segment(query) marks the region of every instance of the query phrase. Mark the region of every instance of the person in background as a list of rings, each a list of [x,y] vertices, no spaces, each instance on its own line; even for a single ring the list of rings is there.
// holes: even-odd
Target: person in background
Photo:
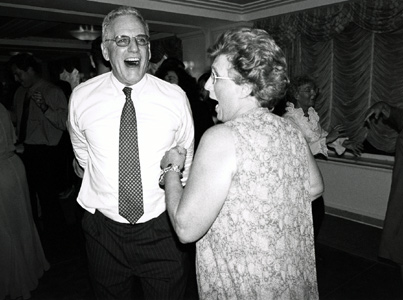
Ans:
[[[199,87],[199,99],[204,102],[206,102],[209,108],[210,114],[215,125],[218,122],[217,117],[217,113],[215,110],[215,108],[218,102],[215,100],[210,98],[209,93],[210,92],[205,89],[205,85],[211,75],[211,71],[203,73],[200,77],[199,77],[197,82]]]
[[[0,104],[0,299],[26,299],[30,298],[30,292],[36,288],[38,284],[38,280],[49,267],[43,251],[40,239],[33,219],[27,181],[24,166],[21,160],[15,152],[15,145],[16,140],[15,131],[8,112],[2,104]]]
[[[160,182],[165,185],[167,208],[174,228],[183,244],[197,241],[197,275],[200,299],[318,299],[311,206],[311,200],[319,196],[323,190],[321,174],[302,134],[288,122],[269,112],[279,97],[283,95],[288,82],[285,57],[283,53],[266,31],[258,29],[236,28],[225,32],[208,52],[213,59],[211,78],[205,83],[211,98],[218,100],[217,117],[224,124],[217,124],[206,131],[202,138],[191,168],[188,181],[184,190],[180,181],[180,170],[184,167],[186,147],[177,146],[166,153],[161,161],[162,174]]]
[[[175,69],[180,68],[184,70],[187,68],[182,60],[175,57],[166,57],[168,58],[164,59],[159,68],[160,69],[170,69],[174,68]]]
[[[384,222],[379,251],[379,256],[383,258],[388,259],[396,263],[400,266],[402,282],[403,280],[403,194],[403,108],[393,107],[386,103],[381,101],[376,103],[369,108],[366,113],[365,120],[369,125],[373,122],[377,122],[381,118],[385,120],[391,127],[396,129],[399,134],[396,143],[395,157],[393,170],[391,188]]]
[[[67,112],[67,100],[62,90],[54,84],[42,78],[40,64],[33,55],[26,53],[21,53],[11,57],[8,63],[16,81],[20,83],[20,87],[15,91],[13,106],[13,111],[16,117],[18,140],[19,145],[17,149],[21,154],[26,170],[34,218],[38,225],[39,211],[37,205],[37,198],[39,199],[40,209],[44,230],[53,232],[60,229],[64,224],[62,210],[58,201],[58,194],[60,186],[59,181],[60,174],[59,167],[63,157],[58,145],[66,128]]]
[[[328,132],[321,127],[319,122],[320,118],[314,108],[315,102],[320,91],[311,77],[304,75],[299,76],[292,80],[287,93],[287,98],[285,112],[282,116],[293,122],[303,133],[307,140],[312,152],[314,155],[321,154],[328,157],[328,148],[333,148],[339,156],[347,150],[351,151],[355,156],[359,156],[362,151],[362,143],[357,141],[351,140],[345,136],[345,128],[341,124],[334,126],[334,128]]]
[[[307,141],[311,151],[314,156],[322,155],[328,157],[328,147],[334,148],[339,155],[343,154],[346,149],[352,151],[354,155],[359,156],[363,148],[362,143],[348,139],[345,135],[345,129],[343,125],[336,125],[329,133],[321,127],[319,121],[319,116],[314,108],[315,102],[318,95],[318,89],[314,81],[309,77],[304,75],[295,78],[291,83],[287,92],[286,102],[282,103],[286,105],[285,112],[282,116],[293,123],[302,133]],[[315,240],[318,237],[325,213],[324,198],[322,196],[312,202],[312,207],[315,235]]]
[[[165,193],[158,184],[160,159],[167,150],[176,145],[188,148],[185,165],[189,170],[193,156],[194,128],[189,104],[185,92],[178,87],[147,73],[150,55],[149,28],[139,11],[131,7],[121,6],[112,11],[104,18],[102,26],[102,50],[104,58],[111,63],[112,71],[95,77],[81,84],[74,89],[70,99],[68,125],[75,155],[83,171],[83,178],[77,201],[85,210],[82,225],[86,240],[90,276],[97,299],[132,299],[143,293],[145,299],[183,299],[187,283],[189,264],[188,254],[183,248],[173,230],[166,212]],[[141,287],[135,285],[136,279],[140,279]],[[181,182],[186,183],[187,171]]]
[[[73,195],[75,189],[74,184],[74,175],[73,168],[71,162],[74,157],[70,139],[67,130],[64,130],[61,138],[58,144],[59,149],[61,157],[59,164],[59,182],[58,199],[62,201],[67,199]],[[64,62],[58,64],[54,63],[49,66],[49,77],[52,82],[57,86],[62,89],[68,104],[68,101],[71,94],[72,90],[70,83],[64,80],[60,79],[60,75],[65,69]],[[70,224],[70,221],[66,222]],[[63,204],[62,206],[64,211]]]
[[[199,101],[199,87],[196,81],[185,69],[180,67],[176,67],[172,65],[163,65],[157,71],[155,75],[160,78],[173,84],[179,85],[185,92],[190,103],[193,118],[194,122],[195,132],[195,142],[194,151],[196,152],[198,146],[201,138],[204,132],[210,127],[214,125],[212,118],[210,116],[209,109],[207,103]]]
[[[102,37],[98,37],[91,43],[91,47],[90,58],[92,67],[96,70],[96,76],[99,75],[106,73],[110,71],[111,71],[111,67],[110,62],[106,60],[103,56],[101,47],[102,41]]]
[[[167,55],[164,48],[161,44],[157,43],[155,45],[151,47],[151,57],[150,59],[148,73],[155,75],[155,73],[164,61],[165,60],[167,59]]]

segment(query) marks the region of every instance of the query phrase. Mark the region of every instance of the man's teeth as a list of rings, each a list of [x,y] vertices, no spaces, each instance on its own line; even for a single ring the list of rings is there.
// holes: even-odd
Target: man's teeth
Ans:
[[[138,58],[129,58],[131,59],[127,59],[124,61],[128,64],[133,65],[138,65],[140,61],[140,59]]]

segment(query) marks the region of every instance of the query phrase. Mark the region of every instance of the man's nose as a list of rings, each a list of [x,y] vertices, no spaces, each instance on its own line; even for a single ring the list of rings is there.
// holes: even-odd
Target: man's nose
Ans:
[[[132,51],[137,52],[139,49],[137,42],[138,41],[134,38],[131,38],[130,42],[128,46],[129,51]]]

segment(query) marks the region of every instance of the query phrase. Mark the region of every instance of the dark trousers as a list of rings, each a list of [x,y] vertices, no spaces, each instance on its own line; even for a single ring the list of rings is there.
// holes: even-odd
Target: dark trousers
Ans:
[[[316,243],[318,237],[321,225],[322,225],[325,214],[325,209],[324,200],[322,196],[312,201],[312,214],[313,218],[314,234],[315,241]]]
[[[64,131],[59,143],[57,147],[59,148],[60,154],[60,169],[59,188],[59,192],[63,192],[66,189],[70,188],[75,183],[76,177],[74,171],[72,162],[74,158],[74,154],[72,146],[68,132]]]
[[[86,241],[90,275],[95,293],[96,299],[153,299],[157,300],[168,299],[184,299],[189,267],[189,256],[177,239],[175,235],[166,211],[158,217],[145,223],[132,225],[115,222],[97,211],[93,214],[85,212],[82,223]],[[136,279],[140,279],[140,285],[135,284]]]
[[[57,146],[37,145],[30,145],[24,144],[24,151],[21,157],[25,165],[29,189],[34,220],[40,228],[43,226],[47,229],[53,229],[64,223],[64,218],[58,198],[59,179],[61,175],[59,171],[60,156],[60,152]],[[39,211],[37,203],[37,197],[39,201],[41,212],[41,218],[44,224],[38,224],[38,219]]]

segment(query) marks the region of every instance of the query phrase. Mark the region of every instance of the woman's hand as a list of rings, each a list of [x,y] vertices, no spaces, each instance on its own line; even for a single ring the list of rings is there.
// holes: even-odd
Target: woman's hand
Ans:
[[[345,140],[342,145],[344,147],[349,150],[356,156],[360,156],[363,149],[364,148],[362,143],[357,141],[349,140]]]
[[[338,124],[340,125],[336,125],[328,134],[326,138],[326,143],[331,143],[337,139],[343,137],[345,137],[345,129],[344,125]]]
[[[172,148],[168,151],[166,151],[164,156],[161,161],[160,165],[161,169],[165,168],[170,164],[179,166],[180,169],[183,169],[187,151],[186,149],[180,146],[175,146],[177,147]]]

